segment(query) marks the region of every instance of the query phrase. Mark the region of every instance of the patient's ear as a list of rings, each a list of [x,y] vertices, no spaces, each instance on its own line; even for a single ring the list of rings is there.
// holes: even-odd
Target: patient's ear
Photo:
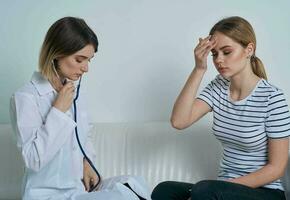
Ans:
[[[255,46],[254,43],[250,42],[247,46],[245,50],[246,50],[247,56],[251,56],[250,57],[254,54],[255,50]]]

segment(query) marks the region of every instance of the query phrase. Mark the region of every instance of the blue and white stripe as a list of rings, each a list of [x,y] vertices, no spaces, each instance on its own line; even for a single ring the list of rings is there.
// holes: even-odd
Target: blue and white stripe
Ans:
[[[258,170],[267,164],[268,158],[268,148],[267,150],[268,139],[282,138],[290,136],[290,112],[282,91],[276,87],[270,84],[266,80],[261,79],[249,96],[242,100],[238,101],[232,101],[229,94],[230,82],[221,76],[219,74],[201,93],[198,98],[206,102],[213,109],[213,132],[217,138],[223,145],[223,152],[218,179],[223,180],[223,179],[234,178],[246,175],[250,173]],[[284,190],[280,179],[264,186],[269,188]]]

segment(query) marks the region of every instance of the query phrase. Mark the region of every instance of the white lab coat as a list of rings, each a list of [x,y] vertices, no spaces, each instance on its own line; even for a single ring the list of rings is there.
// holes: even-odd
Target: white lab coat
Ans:
[[[17,137],[17,146],[20,150],[25,164],[25,172],[22,190],[23,200],[34,200],[79,199],[87,200],[92,199],[96,200],[99,199],[117,199],[136,200],[136,195],[119,182],[136,182],[136,188],[143,197],[149,199],[149,193],[145,183],[134,177],[126,177],[111,179],[109,184],[104,183],[99,192],[86,193],[82,182],[83,174],[83,157],[76,140],[74,129],[76,125],[72,117],[73,108],[64,113],[52,106],[52,104],[57,96],[57,93],[49,82],[38,72],[34,72],[31,81],[15,92],[11,99],[11,106],[10,110],[11,116],[11,122]],[[89,158],[93,161],[97,158],[90,140],[88,118],[82,93],[80,93],[77,104],[78,131],[80,140]],[[134,184],[130,187],[134,188]]]

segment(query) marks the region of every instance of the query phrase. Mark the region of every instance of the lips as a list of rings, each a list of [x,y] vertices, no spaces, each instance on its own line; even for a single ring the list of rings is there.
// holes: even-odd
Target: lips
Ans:
[[[225,73],[228,69],[229,68],[224,68],[226,67],[222,68],[218,68],[219,73]]]

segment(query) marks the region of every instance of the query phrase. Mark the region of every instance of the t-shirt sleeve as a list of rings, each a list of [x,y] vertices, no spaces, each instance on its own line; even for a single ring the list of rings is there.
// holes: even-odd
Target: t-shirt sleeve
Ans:
[[[212,109],[213,107],[213,84],[212,82],[208,84],[202,91],[198,96],[197,99],[199,99],[205,101]]]
[[[269,98],[269,102],[268,106],[266,122],[265,123],[265,127],[267,135],[270,138],[279,138],[288,137],[290,134],[290,115],[289,108],[283,93],[281,90],[276,90],[278,91],[273,92],[271,96]]]

